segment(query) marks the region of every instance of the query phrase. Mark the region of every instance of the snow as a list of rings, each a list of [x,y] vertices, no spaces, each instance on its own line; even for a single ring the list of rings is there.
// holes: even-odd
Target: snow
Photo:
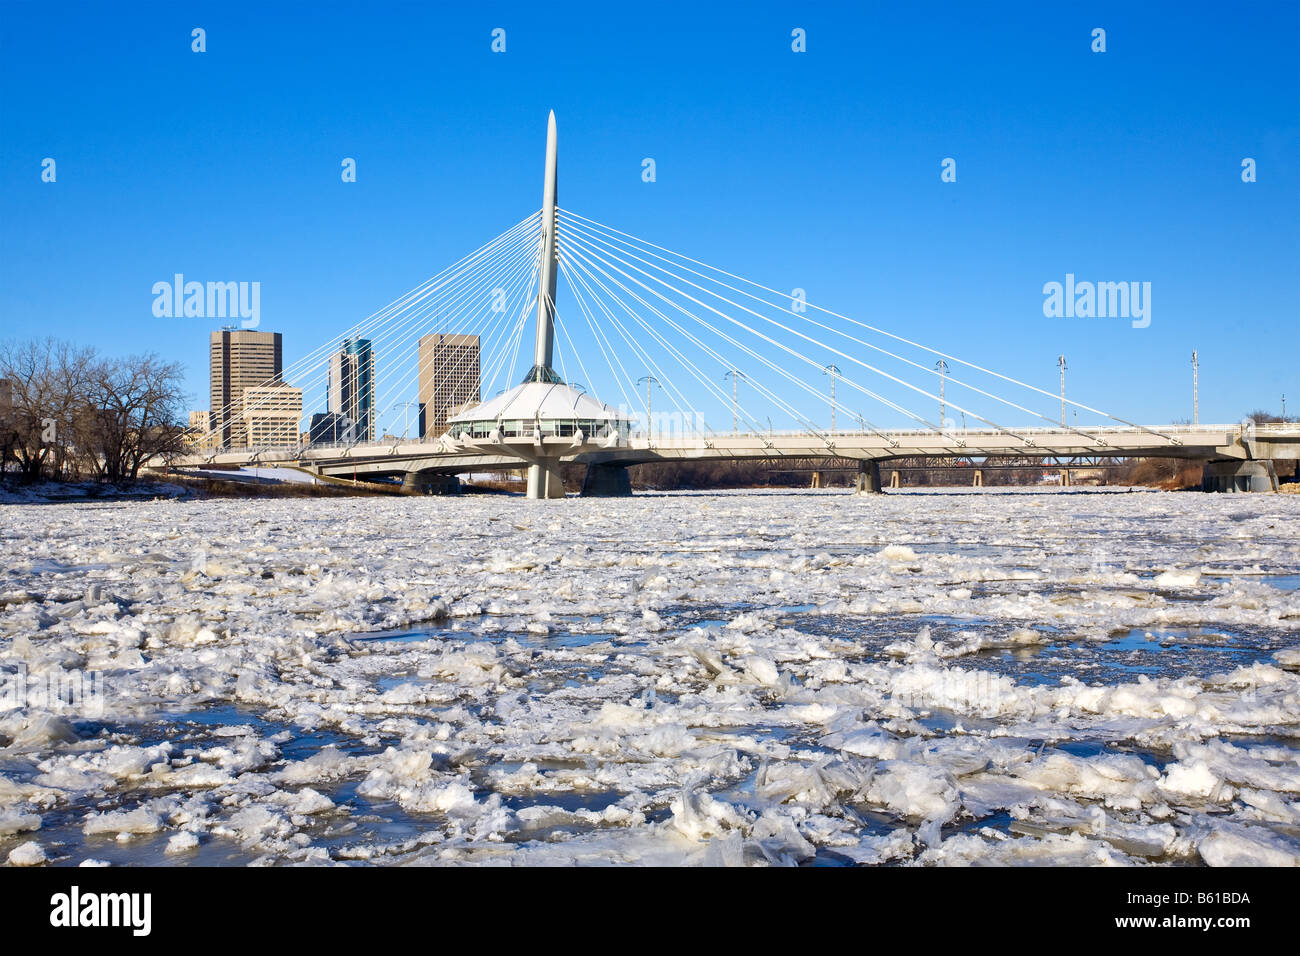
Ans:
[[[82,829],[87,835],[102,834],[142,834],[156,832],[162,828],[162,821],[159,815],[143,808],[127,812],[91,814],[86,819]]]
[[[69,863],[640,863],[732,865],[842,864],[1279,864],[1300,862],[1300,498],[983,490],[977,494],[719,493],[532,502],[516,497],[108,501],[0,505],[0,662],[0,858],[45,862],[34,833]],[[102,700],[16,700],[15,680],[63,685],[93,669],[102,675]]]
[[[7,859],[8,863],[13,866],[38,866],[48,861],[44,850],[38,843],[28,841],[19,845],[9,852]]]
[[[0,837],[39,829],[41,825],[41,817],[34,813],[25,813],[12,809],[0,810]]]
[[[175,855],[186,853],[198,847],[200,841],[197,835],[188,831],[183,831],[170,836],[164,853]]]

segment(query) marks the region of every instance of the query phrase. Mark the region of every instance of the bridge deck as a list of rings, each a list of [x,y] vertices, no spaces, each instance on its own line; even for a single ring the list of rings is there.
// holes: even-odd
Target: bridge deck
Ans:
[[[236,449],[173,458],[172,466],[291,463],[329,474],[379,475],[423,471],[450,473],[518,467],[543,459],[617,465],[662,461],[825,457],[877,461],[909,457],[981,457],[1057,458],[1156,457],[1228,460],[1296,458],[1300,443],[1300,425],[1175,425],[1131,428],[1036,428],[1001,431],[912,431],[690,435],[653,437],[637,434],[592,440],[558,436],[524,437],[455,442],[445,437],[429,441],[257,449]]]

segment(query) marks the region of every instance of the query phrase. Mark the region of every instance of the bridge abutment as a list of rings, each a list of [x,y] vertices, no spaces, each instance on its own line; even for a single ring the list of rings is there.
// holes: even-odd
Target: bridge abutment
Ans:
[[[855,494],[871,494],[882,493],[882,488],[879,465],[875,460],[861,460],[859,464],[859,468],[855,483]]]
[[[558,461],[544,461],[530,466],[528,470],[527,491],[527,497],[531,499],[553,499],[565,497],[565,491]]]
[[[1278,479],[1272,462],[1264,460],[1236,461],[1210,462],[1203,467],[1202,484],[1202,491],[1227,493],[1238,492],[1269,492],[1278,490]]]
[[[439,495],[456,494],[460,492],[461,487],[459,478],[455,476],[429,472],[407,472],[403,478],[402,485],[403,492],[410,494]]]
[[[632,495],[629,472],[627,466],[596,464],[588,464],[580,494],[584,497],[628,497]]]

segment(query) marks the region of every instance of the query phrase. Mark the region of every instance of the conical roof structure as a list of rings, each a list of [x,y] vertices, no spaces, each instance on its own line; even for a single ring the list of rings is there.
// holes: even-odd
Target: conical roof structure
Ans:
[[[453,425],[467,422],[532,421],[572,420],[577,419],[606,422],[626,419],[617,410],[570,386],[562,383],[524,382],[486,402],[481,403],[450,418],[448,423]]]

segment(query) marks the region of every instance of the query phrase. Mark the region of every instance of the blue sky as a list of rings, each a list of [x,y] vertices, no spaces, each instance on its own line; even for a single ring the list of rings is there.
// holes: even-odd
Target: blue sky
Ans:
[[[289,363],[518,221],[540,205],[546,110],[559,116],[562,206],[778,289],[805,288],[809,300],[1055,391],[1057,354],[1067,354],[1071,396],[1150,423],[1191,417],[1190,351],[1200,351],[1201,421],[1233,421],[1255,407],[1300,409],[1300,4],[656,4],[504,4],[2,3],[0,13],[0,336],[59,335],[116,353],[154,351],[186,364],[195,407],[206,407],[208,319],[154,317],[152,284],[172,277],[261,282],[261,328],[283,332]],[[1086,280],[1151,282],[1151,326],[1139,330],[1122,318],[1044,318],[1042,286],[1069,273]],[[942,158],[957,159],[957,183],[939,182]],[[341,158],[357,159],[357,183],[340,181]],[[207,30],[207,53],[191,52],[191,28]],[[792,28],[807,30],[807,53],[790,51]],[[1242,158],[1256,159],[1258,182],[1241,182]],[[489,50],[494,27],[507,29],[507,52]],[[1092,28],[1107,30],[1107,52],[1090,51]],[[57,182],[41,182],[42,158],[56,158]],[[642,158],[656,159],[657,181],[642,182]]]

